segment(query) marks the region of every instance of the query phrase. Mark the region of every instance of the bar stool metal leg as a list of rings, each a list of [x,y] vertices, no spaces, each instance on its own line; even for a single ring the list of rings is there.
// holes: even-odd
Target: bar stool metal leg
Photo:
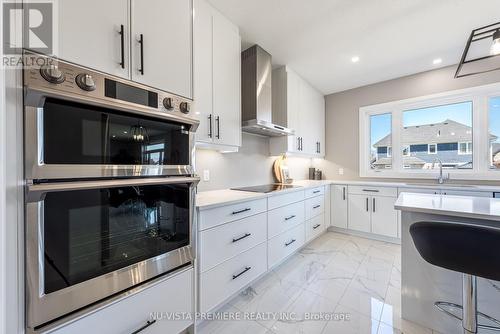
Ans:
[[[462,325],[464,329],[464,334],[476,334],[478,326],[477,325],[477,277],[467,274],[463,274],[463,296],[462,321]]]

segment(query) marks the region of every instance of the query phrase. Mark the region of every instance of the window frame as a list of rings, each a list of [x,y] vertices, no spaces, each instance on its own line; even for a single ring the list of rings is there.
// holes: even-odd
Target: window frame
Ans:
[[[392,152],[392,170],[379,169],[370,169],[369,153],[371,144],[369,140],[369,117],[373,115],[390,113],[392,117],[391,142],[393,147],[401,147],[401,131],[403,127],[403,111],[457,103],[472,102],[472,161],[473,165],[471,169],[458,169],[448,170],[452,179],[475,180],[500,180],[500,169],[490,168],[489,125],[489,99],[500,96],[500,83],[486,85],[451,91],[369,106],[359,107],[359,132],[360,136],[359,147],[359,167],[360,177],[379,178],[400,178],[435,179],[438,172],[431,170],[418,170],[404,168],[402,150],[398,149]]]
[[[458,149],[457,151],[458,155],[469,155],[473,153],[473,147],[472,142],[468,141],[464,142],[463,140],[462,142],[458,142]],[[465,152],[462,152],[461,149],[461,144],[465,144],[466,149]]]
[[[438,151],[438,148],[437,143],[431,143],[426,146],[428,146],[427,150],[429,155],[437,155]],[[435,147],[435,151],[433,152],[430,151],[430,147],[433,146]]]
[[[393,158],[392,157],[392,144],[391,146],[387,146],[387,155],[386,153],[387,157]]]

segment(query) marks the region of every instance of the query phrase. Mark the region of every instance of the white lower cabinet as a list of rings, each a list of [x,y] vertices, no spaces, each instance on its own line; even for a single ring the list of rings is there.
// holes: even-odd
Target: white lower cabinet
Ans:
[[[347,229],[348,225],[348,213],[347,190],[347,185],[331,185],[331,226]]]
[[[349,219],[348,224],[348,229],[364,232],[371,232],[370,221],[370,212],[369,203],[370,197],[366,195],[350,194],[349,193],[348,208]]]
[[[306,242],[308,242],[312,240],[322,234],[326,229],[325,218],[324,214],[321,214],[307,221],[305,225],[306,233]]]
[[[394,209],[396,198],[392,197],[387,197],[375,196],[370,200],[372,201],[371,205],[371,219],[372,233],[385,236],[396,238],[398,237],[398,211]]]
[[[304,222],[305,209],[304,205],[304,201],[300,201],[292,204],[272,210],[268,211],[267,216],[268,214],[268,238],[271,238],[295,226]]]
[[[394,205],[397,199],[397,188],[375,187],[349,186],[348,197],[348,229],[393,238],[398,238],[398,212],[394,209]]]
[[[305,233],[304,224],[302,223],[296,227],[277,236],[273,238],[268,241],[268,263],[269,269],[280,263],[284,259],[293,253],[297,250],[304,244],[305,240]]]
[[[249,250],[242,253],[206,272],[200,274],[199,285],[199,303],[201,312],[207,312],[213,309],[229,297],[267,271],[267,245],[264,241],[263,243]]]
[[[126,297],[94,313],[51,332],[55,334],[72,334],[105,333],[127,334],[135,332],[152,320],[151,314],[186,314],[194,312],[193,279],[193,269],[188,269],[152,285],[137,293]],[[159,317],[158,319],[144,330],[144,333],[153,334],[175,334],[181,332],[192,324],[192,320],[169,320]]]

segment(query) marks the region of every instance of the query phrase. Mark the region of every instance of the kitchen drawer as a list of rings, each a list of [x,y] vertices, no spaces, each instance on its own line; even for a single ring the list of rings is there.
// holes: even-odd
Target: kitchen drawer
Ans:
[[[200,287],[199,291],[200,297],[200,312],[208,312],[260,276],[267,271],[267,245],[265,242],[225,262],[206,272],[200,274]]]
[[[305,235],[304,224],[301,224],[296,227],[277,236],[268,241],[268,264],[270,269],[279,263],[288,256],[293,253],[300,248],[304,244],[305,240]]]
[[[272,210],[267,212],[268,230],[268,238],[271,238],[304,222],[305,212],[305,204],[303,200],[299,202],[295,203]]]
[[[267,211],[267,202],[266,198],[245,202],[200,211],[199,229],[203,230],[220,225],[225,223],[243,218],[261,213]]]
[[[199,247],[200,271],[204,272],[225,261],[267,240],[267,213],[263,213],[232,222],[200,232]]]
[[[325,190],[323,185],[322,187],[309,188],[305,190],[305,198],[309,198],[321,195],[324,195]]]
[[[358,194],[367,195],[380,196],[393,197],[397,197],[397,192],[398,194],[397,188],[389,187],[382,187],[360,186],[351,186],[351,184],[348,188],[348,193],[351,194]]]
[[[305,219],[307,220],[312,218],[320,214],[323,214],[325,205],[324,200],[324,196],[322,195],[323,196],[314,197],[306,200],[305,203]]]
[[[50,333],[57,334],[115,333],[132,333],[145,325],[150,318],[151,313],[194,313],[193,294],[194,289],[193,282],[193,269],[191,268],[174,275],[137,293],[121,299],[116,302],[74,322],[68,324]],[[160,319],[143,331],[147,334],[178,333],[192,324],[192,320],[175,320]]]
[[[272,196],[268,197],[268,210],[270,210],[287,205],[293,203],[304,200],[304,190],[300,190],[302,191],[298,191],[290,192],[285,194]]]
[[[308,242],[315,238],[324,232],[326,228],[324,216],[324,214],[321,214],[307,221],[306,221],[305,225],[306,233],[306,242]]]
[[[444,195],[463,196],[482,197],[490,197],[490,199],[493,195],[492,192],[471,191],[465,190],[444,190],[444,189],[440,192]]]

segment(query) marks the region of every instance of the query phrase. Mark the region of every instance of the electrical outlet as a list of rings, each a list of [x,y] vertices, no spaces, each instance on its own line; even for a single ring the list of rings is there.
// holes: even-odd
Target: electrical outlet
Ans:
[[[340,175],[344,175],[344,169],[343,168],[339,168],[338,172],[339,174]]]
[[[203,170],[203,180],[204,182],[208,182],[210,179],[210,171],[208,170]]]

